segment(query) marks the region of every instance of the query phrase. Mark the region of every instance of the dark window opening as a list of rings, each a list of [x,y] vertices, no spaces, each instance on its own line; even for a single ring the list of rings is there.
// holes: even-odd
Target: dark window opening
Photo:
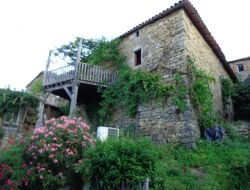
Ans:
[[[141,65],[141,49],[138,50],[134,52],[135,56],[135,66]]]
[[[135,32],[136,37],[139,37],[139,30]]]
[[[238,64],[237,66],[238,68],[239,73],[240,72],[244,71],[244,67],[243,64]]]

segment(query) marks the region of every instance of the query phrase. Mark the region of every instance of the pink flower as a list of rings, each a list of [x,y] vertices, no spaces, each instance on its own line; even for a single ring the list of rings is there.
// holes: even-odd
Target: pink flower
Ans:
[[[34,134],[41,134],[45,132],[46,130],[46,128],[44,127],[39,127],[41,128],[37,128],[34,130]]]
[[[53,154],[49,155],[49,159],[50,157],[52,159],[56,157],[54,156],[56,155]]]

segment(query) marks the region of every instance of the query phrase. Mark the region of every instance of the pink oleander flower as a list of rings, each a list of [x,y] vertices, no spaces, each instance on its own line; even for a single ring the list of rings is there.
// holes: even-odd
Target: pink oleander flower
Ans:
[[[89,132],[89,127],[87,123],[81,118],[71,118],[64,116],[57,119],[51,119],[45,122],[45,126],[41,128],[35,130],[30,143],[25,153],[29,155],[30,160],[27,164],[31,171],[37,171],[33,173],[39,178],[41,183],[46,183],[48,176],[55,176],[57,175],[61,177],[61,180],[65,180],[67,175],[69,176],[68,172],[73,172],[72,168],[84,161],[83,160],[82,152],[87,148],[85,147],[91,146],[94,142],[93,136]]]
[[[34,134],[41,134],[45,132],[46,130],[46,128],[44,127],[39,127],[41,128],[37,128],[34,130]]]

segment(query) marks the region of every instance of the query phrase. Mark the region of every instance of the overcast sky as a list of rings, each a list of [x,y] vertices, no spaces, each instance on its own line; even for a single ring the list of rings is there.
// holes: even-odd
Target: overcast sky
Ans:
[[[42,70],[44,70],[49,50],[64,43],[74,39],[75,36],[81,36],[85,38],[98,38],[102,37],[110,38],[114,38],[124,33],[135,26],[157,14],[177,2],[177,0],[78,0],[0,0],[0,7],[0,88],[4,88],[9,85],[11,88],[22,89]],[[227,60],[231,60],[240,58],[250,56],[250,13],[249,9],[250,5],[250,0],[190,0],[198,11],[210,31],[226,56]]]

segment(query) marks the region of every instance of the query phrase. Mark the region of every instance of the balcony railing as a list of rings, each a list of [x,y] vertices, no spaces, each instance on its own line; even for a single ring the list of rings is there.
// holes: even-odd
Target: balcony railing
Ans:
[[[60,83],[70,81],[72,81],[76,76],[78,81],[79,79],[79,82],[91,84],[96,85],[107,85],[111,84],[115,82],[116,76],[116,74],[110,70],[104,68],[100,66],[87,64],[85,63],[79,63],[77,71],[77,76],[75,73],[75,66],[70,65],[53,70],[49,71],[45,74],[44,86],[46,86]]]

